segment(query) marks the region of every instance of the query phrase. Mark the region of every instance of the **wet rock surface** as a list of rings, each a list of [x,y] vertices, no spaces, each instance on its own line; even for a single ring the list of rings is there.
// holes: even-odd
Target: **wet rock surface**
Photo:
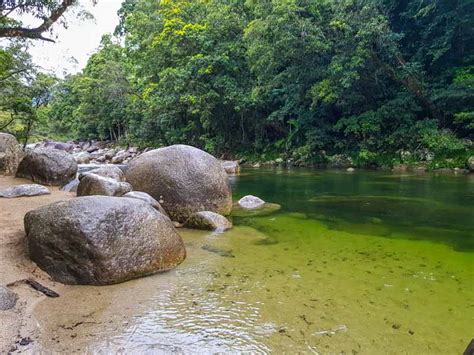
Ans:
[[[232,228],[232,223],[225,217],[216,213],[209,211],[201,211],[196,213],[195,213],[184,223],[184,227],[194,229],[208,230],[215,231],[224,231]]]
[[[78,165],[69,153],[55,149],[39,148],[41,149],[29,150],[27,151],[17,170],[16,176],[29,179],[37,183],[48,185],[61,186],[66,184],[75,178],[76,176]]]
[[[0,286],[0,311],[4,311],[9,310],[15,307],[18,298],[17,294],[5,287],[1,285]]]
[[[125,182],[121,182],[116,180],[112,178],[100,176],[95,174],[88,174],[81,177],[79,183],[77,187],[77,196],[103,195],[106,196],[115,196],[119,197],[131,191],[132,187],[129,183]]]
[[[67,284],[82,284],[101,285],[112,284],[172,269],[181,263],[185,258],[186,254],[183,242],[169,219],[144,202],[136,199],[99,196],[88,196],[51,204],[27,213],[24,220],[30,259],[34,261],[55,280]]]
[[[25,196],[32,196],[45,195],[50,194],[49,189],[44,186],[36,184],[23,184],[4,189],[0,191],[0,197],[7,198],[13,198]]]
[[[186,221],[193,213],[201,211],[212,211],[226,216],[231,212],[232,206],[231,191],[225,171],[217,159],[202,150],[187,145],[175,145],[168,147],[149,151],[132,160],[125,174],[127,180],[133,186],[134,190],[146,192],[159,201],[172,219],[181,222]]]
[[[19,164],[23,156],[23,152],[17,140],[13,135],[5,133],[0,133],[0,174],[11,175],[15,175]]]

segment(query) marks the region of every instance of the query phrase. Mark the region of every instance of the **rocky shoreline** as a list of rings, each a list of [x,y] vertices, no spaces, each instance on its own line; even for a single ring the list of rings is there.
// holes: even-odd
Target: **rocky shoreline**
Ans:
[[[239,164],[235,161],[221,161],[201,150],[187,145],[177,145],[163,148],[140,150],[136,148],[117,149],[100,142],[90,143],[69,143],[45,142],[29,146],[23,151],[14,137],[0,132],[0,176],[0,203],[3,207],[0,217],[3,225],[9,224],[9,218],[14,220],[14,235],[7,233],[0,238],[0,255],[10,252],[11,243],[15,243],[16,256],[3,259],[1,266],[6,272],[0,272],[0,319],[11,324],[5,337],[0,337],[0,351],[14,351],[32,342],[36,331],[31,323],[31,309],[39,299],[23,291],[23,283],[50,297],[60,296],[53,289],[62,285],[110,285],[170,270],[181,264],[186,257],[186,249],[177,228],[202,229],[221,234],[232,227],[231,212],[234,207],[241,212],[266,211],[270,204],[273,212],[280,207],[250,196],[233,204],[228,175],[239,173]],[[17,259],[22,260],[26,267],[18,267]],[[59,190],[66,185],[71,188]]]
[[[470,157],[467,162],[465,167],[457,167],[449,168],[439,167],[429,168],[429,162],[430,156],[427,157],[427,161],[399,163],[391,165],[379,166],[370,166],[363,168],[358,167],[352,158],[343,154],[338,154],[327,158],[328,161],[324,163],[309,163],[303,160],[287,159],[280,157],[268,160],[248,160],[244,159],[226,160],[221,160],[224,167],[229,174],[237,174],[240,170],[240,166],[252,168],[266,168],[281,167],[285,168],[300,167],[319,169],[337,169],[351,171],[356,169],[383,170],[397,172],[421,173],[432,172],[442,174],[463,174],[474,172],[474,156]],[[72,154],[77,163],[83,165],[122,164],[126,165],[134,158],[154,148],[146,148],[142,149],[136,146],[126,147],[121,147],[109,141],[91,141],[81,142],[73,141],[63,142],[45,141],[28,145],[28,148],[32,149],[42,147],[48,148],[53,148],[66,151]],[[411,159],[412,155],[410,152],[402,151],[400,153],[401,161],[406,161]]]

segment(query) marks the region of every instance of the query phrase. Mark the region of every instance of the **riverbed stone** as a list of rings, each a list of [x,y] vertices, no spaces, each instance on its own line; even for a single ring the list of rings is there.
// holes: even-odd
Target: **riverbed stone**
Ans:
[[[69,192],[77,192],[77,189],[80,181],[78,179],[74,179],[67,183],[66,185],[62,186],[60,190],[62,191]]]
[[[170,217],[168,215],[159,202],[147,193],[139,191],[130,191],[123,195],[123,197],[132,198],[138,199],[146,202],[161,213],[168,217]]]
[[[222,161],[221,162],[221,166],[222,165],[227,174],[239,174],[240,170],[239,162],[237,161],[224,160]]]
[[[194,229],[198,229],[216,231],[224,231],[232,228],[232,223],[225,217],[216,213],[209,211],[202,211],[194,213],[184,224],[184,227]]]
[[[118,166],[110,164],[108,164],[79,174],[79,180],[80,180],[85,176],[92,174],[98,175],[104,177],[111,178],[115,180],[120,182],[124,182],[125,180],[125,176],[122,170]]]
[[[265,205],[265,201],[261,199],[258,197],[252,195],[248,195],[243,197],[238,201],[238,205],[243,208],[248,209],[254,209],[261,208]]]
[[[18,298],[17,294],[10,290],[4,286],[0,285],[0,311],[6,311],[11,309],[15,307]]]
[[[25,216],[24,220],[29,257],[35,262],[56,281],[68,284],[79,284],[102,285],[113,284],[171,269],[180,264],[187,257],[183,241],[176,231],[170,219],[157,211],[146,202],[131,198],[100,196],[88,196],[54,203],[29,212]]]
[[[231,191],[226,173],[219,161],[211,155],[197,148],[184,145],[175,145],[168,147],[149,151],[137,157],[131,161],[125,174],[126,180],[132,184],[134,190],[146,192],[159,201],[172,220],[182,223],[188,219],[193,213],[201,211],[212,211],[226,216],[231,212],[232,204]]]
[[[25,196],[29,196],[27,197],[33,196],[46,195],[50,194],[49,189],[44,186],[37,184],[24,184],[20,185],[14,186],[0,191],[0,197],[7,198],[15,198]]]
[[[75,178],[78,166],[73,157],[69,153],[55,149],[40,148],[27,151],[25,156],[19,165],[16,176],[29,179],[39,184],[61,186],[66,184]]]
[[[108,196],[121,196],[132,190],[132,186],[126,182],[121,182],[116,180],[112,178],[100,176],[95,174],[88,174],[80,178],[80,181],[77,187],[77,196],[103,195]]]
[[[0,133],[0,174],[11,175],[15,175],[21,160],[22,160],[24,154],[22,149],[17,140],[13,135],[5,133]]]
[[[81,152],[76,155],[75,154],[75,159],[78,164],[87,164],[90,162],[91,158],[90,154],[88,152],[82,151],[84,152]]]

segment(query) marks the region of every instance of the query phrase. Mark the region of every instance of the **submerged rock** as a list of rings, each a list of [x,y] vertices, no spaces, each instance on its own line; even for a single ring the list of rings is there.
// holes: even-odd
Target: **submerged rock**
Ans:
[[[0,311],[4,311],[9,310],[15,307],[18,298],[17,294],[5,287],[1,285],[0,286]]]
[[[216,213],[209,211],[201,211],[195,213],[184,223],[184,227],[193,229],[197,229],[217,231],[223,232],[224,231],[232,228],[232,223],[225,217]]]
[[[206,244],[202,246],[202,249],[218,255],[224,257],[228,257],[233,258],[235,257],[232,252],[232,250],[226,250],[222,249],[212,246]]]
[[[258,197],[252,195],[248,195],[243,197],[238,201],[238,205],[243,208],[248,209],[254,209],[261,208],[265,205],[265,201],[261,199]]]
[[[66,184],[77,176],[76,175],[78,166],[72,156],[66,152],[55,149],[40,148],[38,149],[27,151],[17,170],[16,176],[29,179],[40,184],[61,186]]]
[[[132,160],[126,173],[126,180],[132,184],[134,190],[146,192],[159,201],[172,219],[182,223],[188,219],[193,213],[206,210],[218,213],[222,215],[227,215],[231,212],[232,206],[231,190],[228,182],[226,173],[217,159],[202,150],[187,145],[175,145],[168,147],[149,151]]]
[[[172,269],[182,262],[186,255],[184,244],[169,219],[157,211],[147,203],[136,199],[101,196],[88,196],[55,203],[27,213],[24,219],[29,256],[35,262],[55,280],[67,284],[82,284],[101,285],[112,284]]]
[[[79,180],[80,180],[85,176],[90,175],[88,174],[93,174],[104,177],[114,179],[120,182],[124,182],[125,180],[125,176],[122,170],[118,166],[114,165],[103,165],[103,166],[86,171],[79,174]]]
[[[5,189],[0,191],[0,197],[9,198],[13,198],[25,196],[32,196],[45,195],[50,194],[49,189],[44,186],[36,184],[22,184]]]
[[[161,213],[168,217],[167,213],[166,212],[158,201],[148,194],[144,192],[136,191],[130,191],[123,195],[123,197],[132,198],[138,199],[146,202]]]
[[[77,188],[77,196],[103,195],[106,196],[115,196],[119,197],[131,191],[132,189],[131,185],[126,182],[120,182],[112,178],[104,177],[94,174],[87,174],[81,178]]]
[[[23,152],[17,140],[13,135],[5,133],[0,133],[0,174],[11,175],[15,175],[20,162],[23,157]]]

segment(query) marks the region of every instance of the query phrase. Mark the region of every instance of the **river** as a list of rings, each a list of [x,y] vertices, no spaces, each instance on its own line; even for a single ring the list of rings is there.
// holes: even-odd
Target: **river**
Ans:
[[[184,263],[173,271],[107,287],[80,286],[67,288],[60,298],[43,301],[35,310],[35,316],[42,333],[33,350],[100,353],[120,352],[135,353],[285,352],[374,354],[387,353],[421,353],[458,354],[464,351],[474,334],[474,175],[395,174],[388,172],[357,171],[353,173],[337,171],[257,169],[244,170],[240,176],[231,178],[235,200],[249,193],[283,206],[280,211],[270,214],[233,216],[233,230],[220,234],[180,229],[186,244],[188,257]]]

